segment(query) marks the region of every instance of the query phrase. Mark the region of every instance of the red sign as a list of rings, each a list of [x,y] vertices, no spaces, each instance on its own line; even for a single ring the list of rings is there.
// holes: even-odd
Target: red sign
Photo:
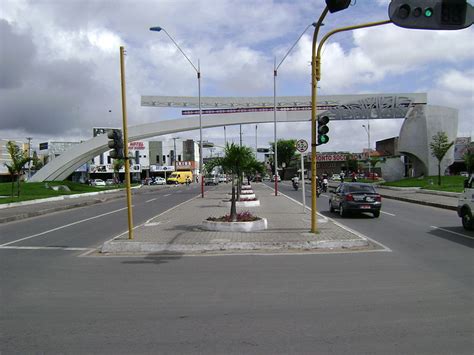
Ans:
[[[145,150],[145,146],[144,142],[140,141],[129,142],[128,148],[131,150]]]

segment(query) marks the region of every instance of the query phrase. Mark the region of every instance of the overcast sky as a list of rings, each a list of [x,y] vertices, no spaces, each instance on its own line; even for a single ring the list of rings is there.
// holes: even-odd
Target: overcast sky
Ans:
[[[127,95],[129,125],[134,125],[181,117],[179,111],[139,106],[141,95],[197,96],[197,83],[195,71],[164,33],[150,32],[149,26],[162,26],[176,41],[195,65],[200,58],[202,77],[202,96],[273,96],[273,57],[279,62],[307,25],[317,20],[324,7],[324,0],[93,0],[0,0],[0,138],[22,140],[31,135],[35,144],[48,140],[78,141],[92,137],[92,127],[120,127],[121,122],[119,48],[122,44],[127,50],[126,65]],[[403,29],[391,24],[334,35],[325,46],[322,58],[322,78],[318,95],[338,94],[427,92],[429,104],[459,108],[458,136],[472,136],[474,117],[474,27],[458,31],[428,31]],[[307,32],[278,70],[278,95],[310,95],[311,31]],[[327,31],[338,27],[388,19],[387,11],[389,0],[353,0],[348,10],[327,15],[320,39]],[[367,135],[360,121],[330,122],[330,143],[321,147],[323,151],[362,151],[367,145]],[[403,120],[378,120],[371,123],[372,147],[375,141],[398,135]],[[285,138],[310,139],[309,123],[278,124],[278,135]],[[258,126],[259,146],[267,146],[273,139],[273,124],[262,124]],[[203,132],[203,139],[223,144],[223,129],[210,129]],[[253,147],[255,143],[255,125],[243,127],[243,142]],[[227,127],[227,138],[238,142],[238,127]],[[181,138],[199,139],[199,131],[180,134]]]

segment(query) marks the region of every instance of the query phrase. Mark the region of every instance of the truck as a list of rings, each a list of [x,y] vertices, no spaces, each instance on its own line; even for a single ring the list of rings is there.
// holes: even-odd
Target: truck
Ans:
[[[474,188],[473,186],[474,174],[471,173],[469,178],[464,181],[464,192],[459,196],[457,210],[457,215],[461,218],[463,227],[467,230],[473,230],[474,228],[473,214],[474,210]]]
[[[167,184],[173,184],[177,185],[178,184],[183,184],[187,182],[185,181],[193,182],[193,175],[191,171],[175,171],[169,176],[167,180]]]

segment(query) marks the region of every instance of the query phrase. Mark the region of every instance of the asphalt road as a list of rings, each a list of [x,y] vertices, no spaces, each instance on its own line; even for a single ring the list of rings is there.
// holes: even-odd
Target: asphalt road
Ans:
[[[0,245],[53,229],[57,230],[15,243],[9,246],[37,247],[41,249],[0,249],[0,353],[164,353],[275,354],[279,353],[336,354],[471,354],[474,348],[472,235],[463,231],[455,212],[384,199],[381,218],[375,219],[368,215],[340,219],[338,215],[327,212],[327,196],[318,198],[323,213],[389,247],[392,252],[370,252],[300,255],[235,255],[192,257],[179,255],[134,257],[81,257],[82,251],[63,249],[69,247],[92,248],[126,229],[126,214],[123,210],[124,200],[117,201],[6,224],[0,226]],[[134,196],[136,224],[198,194],[197,187],[144,190]],[[280,190],[295,198],[299,196],[283,183]]]

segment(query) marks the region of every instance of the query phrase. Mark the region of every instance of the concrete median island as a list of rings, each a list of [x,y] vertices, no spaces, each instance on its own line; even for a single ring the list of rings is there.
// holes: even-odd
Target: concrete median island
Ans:
[[[229,213],[229,206],[221,206],[222,201],[228,194],[228,186],[220,186],[205,193],[205,198],[196,197],[161,214],[149,220],[135,229],[133,240],[127,240],[129,234],[125,233],[105,243],[102,247],[101,252],[106,254],[115,253],[178,253],[189,254],[243,252],[308,252],[320,250],[357,249],[373,249],[377,247],[366,238],[323,216],[318,217],[319,225],[317,234],[310,233],[310,213],[303,213],[301,205],[282,195],[274,196],[273,191],[264,184],[255,184],[251,186],[262,204],[252,209],[252,215],[259,217],[266,221],[267,228],[262,230],[241,232],[232,230],[226,231],[210,231],[203,227],[203,222],[209,217],[219,217]],[[245,212],[245,208],[238,207],[236,212]]]

